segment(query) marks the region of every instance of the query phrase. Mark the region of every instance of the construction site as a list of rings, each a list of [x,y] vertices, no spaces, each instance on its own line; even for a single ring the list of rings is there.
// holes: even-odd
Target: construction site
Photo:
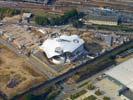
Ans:
[[[16,15],[18,16],[9,17],[5,17],[1,22],[4,24],[0,26],[1,34],[1,38],[6,41],[15,48],[17,52],[21,55],[25,55],[29,57],[31,57],[38,61],[42,63],[42,65],[45,65],[45,67],[41,66],[41,70],[43,69],[44,70],[49,69],[50,73],[52,70],[53,76],[52,74],[53,77],[68,71],[70,69],[75,67],[88,60],[90,60],[94,58],[100,54],[111,48],[113,48],[119,45],[124,41],[128,41],[131,37],[129,39],[129,36],[123,36],[117,35],[110,33],[97,32],[89,30],[78,30],[75,28],[71,27],[71,25],[66,26],[62,27],[52,27],[54,28],[48,27],[43,27],[31,26],[24,23],[18,23],[21,17],[22,19],[21,15]],[[57,36],[66,35],[70,36],[73,35],[78,35],[79,37],[85,41],[84,46],[87,52],[80,57],[75,61],[70,63],[71,64],[56,65],[50,62],[49,60],[44,53],[40,48],[40,47],[44,41],[45,41],[53,36],[55,37],[57,34]],[[52,75],[47,75],[50,76]],[[113,38],[113,42],[112,40]]]
[[[34,69],[33,71],[32,65],[27,62],[27,60],[22,57],[20,57],[6,47],[0,44],[0,56],[1,54],[0,59],[0,94],[7,94],[5,95],[9,98],[13,98],[12,97],[25,91],[47,80],[48,79],[47,77],[42,75],[36,71]]]
[[[32,12],[37,11],[33,15],[40,14],[45,14],[45,16],[49,15],[53,17],[53,15],[57,16],[63,15],[65,11],[71,9],[75,8],[79,11],[83,11],[89,15],[88,11],[93,11],[93,9],[96,14],[100,10],[104,11],[103,7],[108,6],[116,8],[119,6],[118,8],[123,11],[122,7],[125,6],[124,11],[132,11],[132,6],[128,6],[121,3],[119,5],[117,0],[113,1],[110,5],[110,2],[103,3],[103,1],[98,1],[94,0],[88,1],[89,0],[81,1],[83,0],[74,1],[68,0],[66,1],[62,0],[58,0],[52,5],[46,5],[30,3],[25,4],[21,2],[16,2],[12,3],[1,1],[0,5],[7,7],[11,6],[13,8],[30,9],[31,12],[26,13],[22,13],[14,16],[4,16],[0,21],[0,95],[6,95],[9,99],[26,91],[31,90],[35,87],[41,84],[39,88],[45,84],[47,85],[52,80],[60,79],[65,77],[69,77],[70,74],[76,73],[77,74],[70,78],[71,80],[68,79],[68,82],[72,83],[72,81],[77,82],[84,79],[88,74],[88,70],[83,71],[80,76],[77,69],[82,67],[82,65],[85,67],[87,63],[107,52],[133,39],[132,32],[121,31],[111,30],[98,29],[99,26],[89,22],[88,25],[78,28],[74,27],[72,23],[63,24],[59,26],[57,25],[49,26],[51,25],[40,26],[42,25],[36,25],[32,18]],[[115,24],[113,27],[111,23],[110,27],[119,28],[119,24]],[[93,66],[97,69],[98,64],[102,64],[100,62],[95,66],[94,66],[92,61],[92,65],[87,66]],[[60,63],[53,63],[61,59],[63,61]],[[68,56],[72,57],[73,55],[74,60],[70,60]],[[50,52],[51,48],[53,48],[53,54]],[[109,8],[104,10],[108,10],[115,11]],[[46,43],[46,41],[51,41],[53,42]],[[105,19],[104,23],[108,24]],[[69,61],[66,61],[65,56]],[[112,3],[117,2],[116,5]],[[81,18],[80,21],[85,20]],[[105,63],[106,61],[105,57],[104,59]],[[69,9],[67,8],[69,4]],[[57,44],[57,46],[54,45]]]

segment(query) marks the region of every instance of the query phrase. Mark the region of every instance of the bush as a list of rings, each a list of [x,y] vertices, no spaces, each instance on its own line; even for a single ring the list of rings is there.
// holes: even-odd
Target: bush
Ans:
[[[94,93],[98,96],[102,95],[102,93],[99,89]]]
[[[105,97],[107,96],[103,97],[103,100],[110,100],[110,97]]]
[[[35,23],[39,25],[48,25],[49,23],[49,21],[47,17],[41,16],[36,16],[35,19]]]
[[[64,15],[53,17],[49,18],[46,16],[36,16],[35,19],[35,23],[39,25],[63,25],[70,22],[74,22],[76,20],[80,17],[82,17],[77,11],[76,9],[72,9],[72,10],[65,12]],[[79,25],[82,25],[81,22],[77,22],[81,24]],[[75,23],[76,25],[78,24],[76,23]]]
[[[89,84],[88,87],[89,90],[94,90],[95,88],[95,86],[91,84]]]
[[[71,95],[70,99],[71,97],[71,99],[75,99],[82,95],[86,93],[86,91],[84,90],[81,91],[75,94]]]
[[[16,15],[21,13],[22,12],[18,9],[5,8],[0,8],[0,17],[1,19],[6,16],[11,16]]]
[[[97,99],[94,95],[90,95],[92,96],[89,96],[83,100],[96,100]]]

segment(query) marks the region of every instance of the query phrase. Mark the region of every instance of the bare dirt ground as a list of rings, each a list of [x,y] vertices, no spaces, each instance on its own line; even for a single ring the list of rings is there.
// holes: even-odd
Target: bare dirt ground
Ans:
[[[30,64],[28,64],[24,58],[19,57],[14,53],[5,47],[1,45],[0,46],[0,91],[1,91],[6,94],[9,98],[30,88],[34,85],[34,86],[41,83],[42,82],[43,82],[48,78],[42,76],[38,73],[33,70],[32,69]]]

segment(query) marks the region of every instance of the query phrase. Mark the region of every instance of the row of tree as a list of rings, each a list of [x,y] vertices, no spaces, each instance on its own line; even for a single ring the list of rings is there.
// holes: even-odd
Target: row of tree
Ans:
[[[72,9],[72,10],[65,12],[64,15],[53,17],[49,18],[46,16],[35,16],[35,22],[36,24],[45,26],[46,25],[62,25],[66,24],[70,22],[73,22],[81,17],[81,14],[77,12],[77,10],[76,9]]]
[[[6,16],[11,16],[16,15],[21,13],[21,11],[17,9],[5,8],[0,8],[0,19],[1,19]]]

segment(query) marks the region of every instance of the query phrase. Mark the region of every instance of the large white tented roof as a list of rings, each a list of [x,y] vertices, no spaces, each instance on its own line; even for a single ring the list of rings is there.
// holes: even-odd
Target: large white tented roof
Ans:
[[[84,43],[83,39],[81,39],[76,35],[66,36],[68,35],[64,35],[54,38],[50,38],[45,41],[44,42],[42,46],[39,47],[46,53],[46,54],[48,58],[51,58],[55,56],[61,55],[62,51],[63,53],[66,52],[71,52],[71,53],[77,49],[79,47],[84,44]]]
[[[105,73],[106,74],[117,80],[132,90],[133,90],[133,58],[132,58],[127,61],[123,63],[122,63],[115,67]]]

